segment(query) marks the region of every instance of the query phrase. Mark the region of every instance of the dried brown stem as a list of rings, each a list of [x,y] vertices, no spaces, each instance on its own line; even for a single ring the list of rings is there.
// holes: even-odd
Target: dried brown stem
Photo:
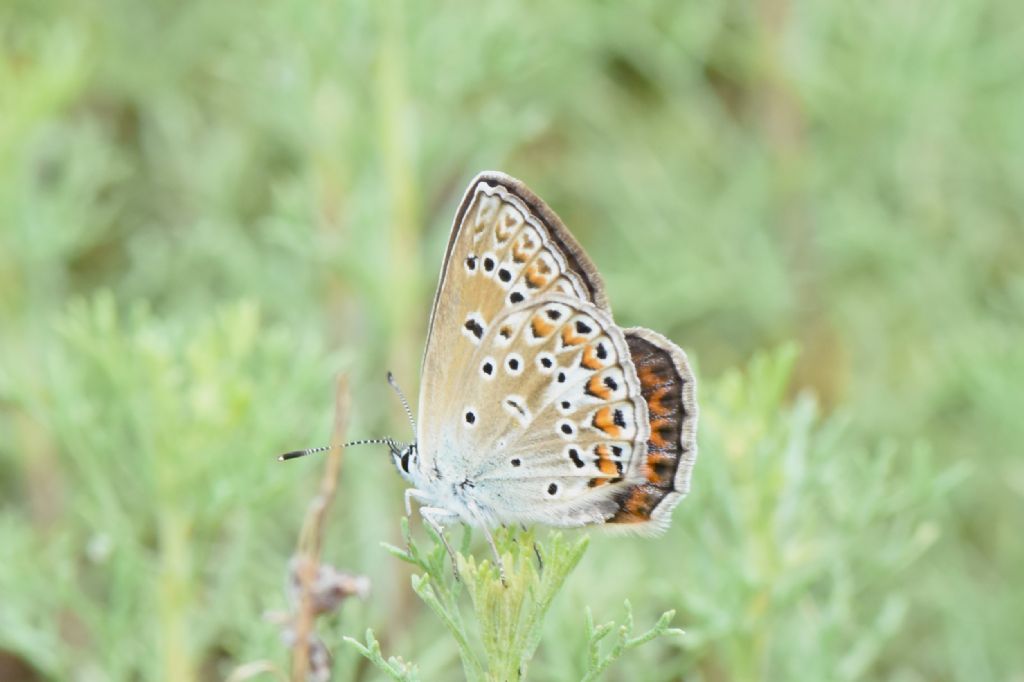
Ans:
[[[292,650],[291,681],[296,682],[306,682],[309,669],[309,655],[310,639],[317,613],[313,588],[318,571],[327,513],[335,495],[341,466],[349,408],[348,380],[346,376],[339,376],[336,383],[334,421],[331,440],[332,446],[328,453],[318,494],[309,504],[301,531],[295,555],[296,571],[299,581],[299,600],[294,622],[295,637]]]

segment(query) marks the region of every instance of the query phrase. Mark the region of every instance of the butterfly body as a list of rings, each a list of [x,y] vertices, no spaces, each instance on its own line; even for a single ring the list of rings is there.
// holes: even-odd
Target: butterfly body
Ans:
[[[501,173],[487,172],[473,180],[458,211],[447,249],[431,317],[423,365],[416,444],[392,451],[397,469],[412,485],[406,496],[419,502],[423,517],[437,527],[459,521],[478,527],[522,522],[564,527],[614,523],[644,532],[666,528],[673,506],[686,494],[696,451],[696,386],[683,351],[662,336],[647,329],[623,329],[614,324],[600,277],[587,256],[555,214],[520,182]]]

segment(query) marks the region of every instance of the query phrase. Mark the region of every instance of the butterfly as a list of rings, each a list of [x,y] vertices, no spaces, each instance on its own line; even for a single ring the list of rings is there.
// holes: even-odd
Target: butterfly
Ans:
[[[456,214],[433,303],[422,366],[418,421],[402,397],[417,437],[407,446],[385,438],[399,473],[411,484],[404,500],[417,500],[422,517],[444,541],[443,527],[458,522],[483,529],[493,549],[489,529],[502,524],[539,524],[558,527],[598,525],[655,533],[668,527],[673,509],[687,493],[696,456],[697,405],[695,379],[683,350],[660,334],[644,328],[621,328],[614,323],[600,275],[588,256],[555,213],[520,181],[499,172],[482,172],[470,184]]]

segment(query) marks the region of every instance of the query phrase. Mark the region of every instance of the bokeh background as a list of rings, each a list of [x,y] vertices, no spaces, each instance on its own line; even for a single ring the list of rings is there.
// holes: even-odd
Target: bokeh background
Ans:
[[[701,382],[701,451],[693,487],[666,536],[653,540],[594,535],[591,549],[553,610],[531,678],[573,680],[583,668],[583,612],[588,605],[599,621],[620,617],[629,597],[643,626],[671,607],[686,635],[631,652],[609,675],[619,680],[1024,680],[1024,418],[1024,5],[1014,0],[799,1],[795,0],[475,3],[133,0],[5,0],[0,7],[0,677],[7,679],[214,680],[252,659],[287,660],[267,611],[283,608],[286,563],[321,466],[316,460],[277,466],[272,455],[329,438],[335,375],[349,374],[354,404],[350,435],[408,437],[407,425],[383,378],[389,368],[414,396],[426,319],[450,222],[465,183],[481,168],[502,169],[523,179],[558,211],[603,271],[618,322],[661,329],[691,353]],[[425,679],[458,679],[455,648],[410,590],[408,571],[379,545],[398,541],[402,485],[383,451],[350,449],[325,548],[330,561],[374,580],[369,600],[348,602],[327,631],[339,679],[381,679],[339,640],[373,626],[386,651],[417,662]]]

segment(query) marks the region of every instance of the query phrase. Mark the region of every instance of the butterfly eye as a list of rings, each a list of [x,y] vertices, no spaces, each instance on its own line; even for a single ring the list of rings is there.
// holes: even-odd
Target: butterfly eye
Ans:
[[[489,273],[493,271],[496,264],[495,260],[492,257],[488,256],[483,259],[483,266],[485,271]]]
[[[466,424],[471,426],[475,423],[477,418],[475,412],[472,410],[466,410],[464,417]]]
[[[488,358],[481,364],[481,372],[488,378],[493,377],[494,373],[494,362],[492,358]]]
[[[582,468],[585,466],[585,462],[582,458],[579,451],[576,447],[569,447],[567,450],[567,454],[569,458],[572,462],[577,468]]]
[[[556,495],[558,491],[558,485],[555,483],[551,483],[547,489],[548,495],[552,496]]]
[[[466,270],[472,273],[476,270],[477,264],[477,256],[471,255],[466,258],[465,263]]]
[[[513,291],[509,296],[509,302],[514,305],[519,303],[526,299],[521,292],[517,291]]]
[[[504,267],[503,267],[498,270],[498,276],[501,281],[507,283],[511,281],[512,277],[511,271]]]
[[[573,436],[575,433],[575,429],[572,423],[565,421],[561,421],[558,426],[558,431],[565,436]]]
[[[510,460],[510,464],[514,467],[519,467],[521,464],[521,459],[519,458],[513,458]]]

